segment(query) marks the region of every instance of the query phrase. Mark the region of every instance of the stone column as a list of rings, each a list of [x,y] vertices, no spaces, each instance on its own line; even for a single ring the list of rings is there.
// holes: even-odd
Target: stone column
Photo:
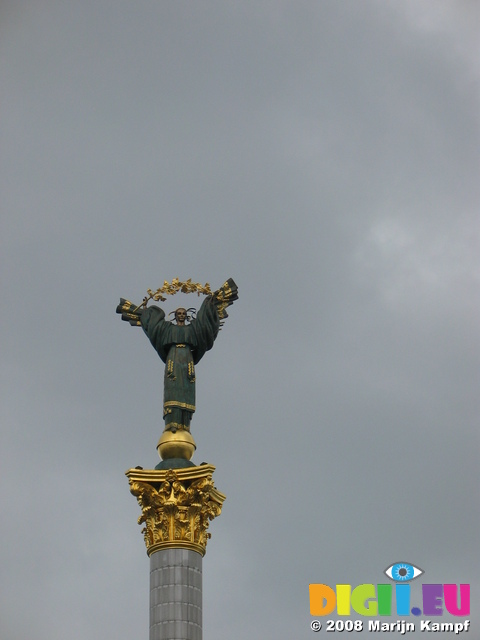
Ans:
[[[214,487],[212,477],[214,469],[213,465],[205,464],[198,467],[156,470],[130,469],[126,474],[129,478],[131,493],[136,496],[143,511],[137,522],[146,526],[142,529],[150,561],[150,640],[202,640],[202,561],[210,535],[207,531],[210,521],[220,514],[225,496]]]
[[[150,640],[169,640],[173,639],[202,640],[202,556],[198,553],[189,549],[173,548],[158,551],[150,556]]]

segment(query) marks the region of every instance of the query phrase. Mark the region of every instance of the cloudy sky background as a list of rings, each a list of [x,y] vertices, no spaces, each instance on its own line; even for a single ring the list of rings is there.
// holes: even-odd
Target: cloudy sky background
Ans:
[[[479,276],[479,3],[461,0],[188,2],[84,0],[80,3],[3,0],[0,11],[2,254],[2,479],[0,637],[4,640],[79,640],[148,638],[149,565],[124,471],[137,465],[152,469],[158,461],[155,446],[162,429],[163,366],[142,331],[121,322],[114,312],[120,295],[139,302],[147,291],[176,276],[216,286],[233,276],[241,294],[213,348],[198,365],[197,410],[191,427],[198,446],[194,461],[216,464],[215,485],[228,496],[221,518],[213,522],[204,567],[204,636],[212,640],[311,638],[308,583],[379,583],[387,565],[403,559],[427,571],[419,582],[472,583],[472,638],[480,638],[478,554]],[[176,296],[163,305],[168,312],[180,304],[200,306],[201,299]]]

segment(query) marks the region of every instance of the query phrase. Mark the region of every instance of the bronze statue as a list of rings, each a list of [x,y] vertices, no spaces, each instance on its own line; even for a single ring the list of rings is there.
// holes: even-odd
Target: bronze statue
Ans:
[[[174,433],[181,431],[189,432],[192,415],[195,411],[195,366],[213,345],[223,321],[227,316],[226,308],[238,299],[238,289],[233,279],[229,279],[216,291],[208,294],[196,315],[193,309],[177,308],[174,313],[175,323],[165,319],[165,312],[157,306],[146,307],[148,300],[152,298],[165,300],[159,292],[170,293],[178,291],[189,292],[193,291],[210,292],[209,286],[201,287],[188,282],[183,284],[174,279],[175,290],[167,283],[155,293],[149,290],[150,297],[145,299],[139,307],[122,298],[115,312],[121,314],[122,319],[134,326],[141,326],[165,365],[163,411],[165,430]]]

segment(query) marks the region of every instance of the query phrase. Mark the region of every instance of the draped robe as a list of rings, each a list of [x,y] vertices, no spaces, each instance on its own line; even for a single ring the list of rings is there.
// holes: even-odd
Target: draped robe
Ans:
[[[164,311],[155,305],[143,310],[140,319],[142,328],[165,365],[163,409],[165,424],[165,430],[190,429],[190,421],[195,409],[195,366],[207,351],[212,348],[220,327],[220,320],[216,304],[210,296],[204,300],[195,318],[189,324],[182,326],[166,320]]]

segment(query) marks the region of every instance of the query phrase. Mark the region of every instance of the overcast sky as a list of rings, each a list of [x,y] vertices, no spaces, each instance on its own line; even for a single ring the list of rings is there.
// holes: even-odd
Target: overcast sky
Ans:
[[[198,447],[193,461],[214,463],[216,487],[228,496],[221,517],[213,522],[204,564],[204,637],[210,640],[311,639],[308,583],[385,583],[384,569],[397,560],[412,562],[425,570],[424,582],[472,583],[471,639],[480,638],[479,589],[479,182],[479,3],[474,0],[174,1],[83,0],[79,2],[2,0],[0,12],[2,275],[2,478],[0,636],[1,640],[90,640],[148,638],[149,563],[137,519],[140,512],[123,472],[137,465],[152,469],[159,462],[155,447],[162,429],[163,365],[141,330],[122,323],[114,311],[121,295],[139,304],[146,292],[177,276],[217,287],[232,276],[240,291],[222,333],[197,368],[197,411],[191,425]],[[180,304],[199,307],[201,298],[176,296],[163,304],[167,313]]]

